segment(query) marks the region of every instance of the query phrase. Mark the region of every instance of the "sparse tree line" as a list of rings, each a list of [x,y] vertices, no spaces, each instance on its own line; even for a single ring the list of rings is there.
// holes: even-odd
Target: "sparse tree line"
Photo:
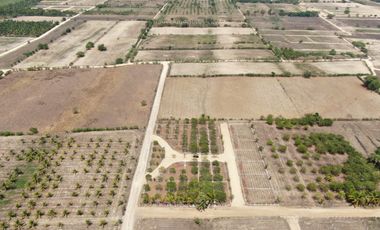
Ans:
[[[0,16],[3,16],[14,17],[23,15],[28,16],[65,16],[74,15],[75,13],[76,12],[70,11],[65,11],[63,12],[59,10],[45,10],[41,8],[32,8],[40,2],[40,0],[23,0],[15,3],[10,4],[0,7]]]
[[[32,21],[19,21],[9,20],[5,20],[0,22],[0,36],[19,37],[37,37],[41,35],[55,26],[59,24],[59,22],[47,21],[40,21],[36,22]]]
[[[365,76],[364,82],[364,86],[368,89],[373,91],[378,92],[380,93],[380,81],[379,77],[375,76],[367,76],[366,78]]]
[[[269,125],[273,125],[273,122],[276,126],[276,128],[281,129],[291,129],[296,126],[312,126],[316,125],[321,127],[326,126],[332,126],[333,124],[333,120],[328,118],[324,118],[317,113],[313,114],[305,114],[303,117],[299,118],[294,118],[290,119],[279,116],[274,118],[273,115],[268,115],[266,118],[266,123]]]

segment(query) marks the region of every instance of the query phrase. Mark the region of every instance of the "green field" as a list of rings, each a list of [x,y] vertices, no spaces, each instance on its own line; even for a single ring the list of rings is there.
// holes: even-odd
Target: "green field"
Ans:
[[[0,0],[0,7],[13,3],[15,3],[23,1],[24,0]]]

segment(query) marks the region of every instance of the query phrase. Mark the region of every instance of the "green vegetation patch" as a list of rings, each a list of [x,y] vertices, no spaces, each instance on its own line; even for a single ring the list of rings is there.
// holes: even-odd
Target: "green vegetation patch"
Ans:
[[[345,140],[343,136],[330,133],[312,133],[308,135],[295,135],[293,139],[298,152],[302,154],[309,154],[309,151],[314,151],[318,154],[347,154],[349,159],[342,165],[325,165],[320,168],[320,173],[324,174],[326,178],[329,178],[328,188],[334,192],[343,193],[347,201],[355,206],[380,206],[380,192],[378,189],[378,183],[380,179],[379,171],[375,167],[370,160],[365,159],[362,154],[357,151],[351,146],[349,142]],[[343,173],[343,180],[339,176]]]
[[[48,21],[40,21],[36,22],[32,21],[20,21],[6,20],[1,22],[0,23],[0,36],[4,36],[25,37],[37,37],[41,35],[55,26],[58,25],[58,22]]]
[[[364,86],[368,89],[370,90],[379,92],[380,90],[380,82],[379,78],[378,78],[375,76],[367,76],[364,81]]]
[[[9,4],[10,0],[5,0],[7,4],[3,4],[4,0],[0,5],[0,16],[5,16],[14,17],[23,15],[28,16],[62,16],[73,15],[76,13],[72,11],[64,11],[64,12],[57,10],[46,10],[39,8],[31,8],[37,5],[40,1],[41,0],[15,0],[17,1],[12,0],[12,4]]]
[[[266,118],[266,123],[270,125],[274,124],[275,123],[277,128],[280,129],[290,129],[294,127],[295,126],[312,126],[316,125],[321,126],[330,126],[333,124],[333,120],[331,119],[321,117],[318,113],[314,113],[316,114],[307,114],[300,118],[295,118],[289,119],[281,117],[282,116],[274,118],[273,115],[268,115]]]

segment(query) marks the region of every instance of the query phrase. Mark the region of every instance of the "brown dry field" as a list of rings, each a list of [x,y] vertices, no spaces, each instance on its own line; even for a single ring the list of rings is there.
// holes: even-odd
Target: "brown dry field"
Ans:
[[[205,35],[209,34],[222,35],[227,35],[231,34],[240,35],[248,35],[254,33],[254,32],[255,31],[250,28],[246,28],[226,27],[212,27],[208,28],[190,27],[185,28],[173,27],[155,27],[150,30],[149,34],[154,35],[152,34],[161,35],[169,35],[173,34],[182,35]]]
[[[19,21],[56,21],[61,22],[63,18],[61,17],[57,17],[41,16],[19,16],[15,18],[12,20]]]
[[[85,52],[85,57],[79,59],[73,64],[78,65],[102,65],[106,63],[110,64],[115,62],[116,58],[124,58],[131,46],[137,42],[137,38],[140,32],[140,30],[144,27],[145,23],[144,21],[120,21],[110,30],[103,36],[95,42],[95,47],[89,51]],[[107,51],[101,52],[97,49],[97,45],[103,44],[107,47]]]
[[[135,59],[137,61],[182,61],[184,62],[200,60],[258,60],[274,60],[276,59],[270,50],[264,49],[217,49],[215,50],[145,50],[139,51]]]
[[[380,229],[380,218],[318,218],[320,219],[314,218],[300,218],[298,222],[302,230],[318,230],[322,229],[327,230],[335,230],[339,229],[352,230],[373,230]]]
[[[164,50],[175,49],[210,49],[233,48],[264,48],[266,47],[258,36],[253,34],[247,35],[236,35],[228,34],[222,35],[209,34],[205,35],[152,35],[142,42],[138,49],[147,50],[155,50],[160,49]]]
[[[93,42],[100,39],[108,30],[113,24],[117,23],[113,21],[87,21],[76,28],[70,33],[64,36],[62,36],[49,45],[49,50],[41,50],[35,54],[27,58],[19,64],[14,67],[17,68],[24,68],[36,66],[47,66],[51,67],[60,66],[66,66],[75,61],[76,59],[76,53],[80,51],[85,51],[85,47],[88,41],[92,41]]]
[[[170,72],[170,76],[196,76],[207,75],[211,76],[218,75],[241,75],[246,74],[265,75],[269,75],[273,72],[276,74],[282,74],[286,71],[290,72],[291,74],[301,76],[305,70],[311,71],[316,75],[331,75],[338,74],[342,75],[365,74],[370,74],[369,69],[363,61],[338,61],[334,62],[304,62],[300,63],[284,62],[277,63],[261,62],[230,62],[208,63],[173,63]]]
[[[338,18],[345,18],[349,17],[349,15],[344,13],[345,9],[348,7],[350,10],[350,16],[353,18],[358,17],[356,16],[363,17],[367,17],[376,15],[380,15],[380,9],[377,7],[362,4],[354,2],[345,2],[347,3],[339,2],[320,2],[316,3],[302,3],[301,6],[305,8],[307,10],[312,10],[323,11],[328,12],[335,15]]]
[[[20,229],[27,229],[31,219],[39,224],[32,229],[53,230],[57,229],[72,230],[97,229],[117,229],[124,214],[129,194],[129,190],[139,154],[142,132],[129,130],[128,131],[96,132],[53,135],[49,137],[43,136],[0,137],[0,162],[2,166],[0,170],[0,177],[3,182],[15,168],[22,170],[23,174],[16,178],[23,177],[26,182],[23,186],[7,191],[1,190],[5,196],[0,205],[0,221],[10,224],[14,228],[16,219],[25,224]],[[31,148],[44,150],[49,160],[49,166],[35,160],[30,162],[24,157]],[[34,181],[32,175],[36,174],[40,181],[34,183],[29,187],[28,183]],[[18,217],[9,219],[7,214],[12,210]],[[102,219],[108,223],[104,228],[99,225]],[[86,220],[90,220],[92,224],[91,228],[86,225]],[[36,217],[38,211],[43,213],[40,217]],[[29,216],[24,216],[23,212],[29,212]],[[59,142],[62,147],[57,147]],[[36,206],[31,206],[34,201]],[[63,216],[65,211],[68,216]],[[30,189],[33,185],[36,189]],[[16,204],[21,204],[18,208]],[[59,227],[60,223],[64,224]]]
[[[280,217],[263,217],[241,218],[224,218],[206,219],[202,219],[199,225],[195,223],[194,219],[180,219],[180,213],[178,218],[170,218],[165,219],[159,218],[143,219],[139,219],[136,224],[136,230],[152,230],[156,229],[175,230],[180,226],[182,230],[228,230],[232,229],[237,230],[274,230],[272,229],[281,230],[291,230],[286,220]]]
[[[14,67],[17,68],[24,68],[36,66],[47,66],[51,67],[60,66],[67,66],[71,64],[80,66],[89,65],[95,65],[114,64],[117,58],[124,58],[129,49],[137,40],[140,29],[144,27],[145,22],[141,21],[99,21],[95,20],[85,22],[66,35],[61,37],[49,45],[49,50],[42,50],[24,60],[19,64]],[[90,50],[86,50],[86,44],[91,41],[96,46]],[[104,44],[108,50],[102,52],[97,49],[99,44]],[[80,51],[84,52],[85,56],[81,58],[77,58],[76,53]]]
[[[0,37],[0,54],[7,51],[12,49],[27,42],[28,40],[32,40],[34,38],[28,37]]]
[[[259,31],[263,29],[272,29],[277,28],[282,30],[283,27],[286,30],[319,30],[336,31],[336,28],[323,20],[323,19],[316,17],[291,17],[283,16],[285,17],[273,16],[263,16],[265,17],[259,16],[252,16],[248,17],[254,27],[259,29]]]
[[[380,98],[376,93],[369,91],[363,87],[361,81],[355,77],[318,77],[310,79],[300,78],[280,78],[220,77],[216,78],[167,78],[159,115],[162,119],[172,117],[179,118],[198,117],[203,113],[215,118],[240,119],[258,118],[270,114],[288,117],[300,117],[307,113],[319,112],[323,117],[338,118],[379,118],[380,110]]]
[[[286,141],[282,138],[284,134],[295,135],[309,134],[313,132],[333,133],[342,135],[352,146],[366,157],[375,151],[380,142],[380,136],[379,121],[335,121],[332,127],[308,127],[308,130],[299,129],[283,130],[277,129],[274,125],[270,126],[264,122],[242,123],[238,123],[230,122],[230,128],[232,134],[235,152],[237,159],[241,161],[242,166],[239,170],[245,175],[252,175],[252,177],[243,176],[242,179],[244,188],[251,187],[259,191],[263,190],[263,185],[267,184],[265,188],[269,190],[266,194],[272,192],[275,196],[280,198],[280,205],[289,206],[309,206],[337,207],[347,206],[346,202],[338,199],[328,200],[324,200],[321,205],[312,198],[317,193],[305,190],[306,197],[302,198],[303,193],[296,189],[296,184],[307,184],[311,182],[315,182],[317,176],[322,176],[318,171],[321,166],[331,164],[343,164],[346,160],[348,155],[330,154],[321,154],[319,160],[312,157],[306,158],[301,154],[297,152],[293,140]],[[249,204],[261,203],[265,197],[264,194],[253,196],[256,193],[250,193],[244,192],[245,196]],[[288,147],[285,153],[278,152],[272,152],[271,146],[267,145],[268,140],[272,140],[275,146],[284,145]],[[263,166],[259,167],[260,159],[268,165],[266,169],[271,178],[264,183],[262,176],[257,172],[261,169],[261,175],[266,175]],[[297,173],[290,173],[290,168],[286,164],[287,160],[291,160],[294,162],[302,161],[302,165],[294,164]],[[246,131],[245,135],[240,134],[245,127]],[[260,154],[259,146],[263,146],[263,150]],[[317,174],[312,172],[313,168],[317,169]],[[284,173],[279,173],[280,168],[284,170]],[[254,133],[248,128],[253,127]],[[236,146],[244,149],[239,151]],[[272,197],[273,204],[276,199]],[[303,173],[301,168],[306,168]],[[342,179],[340,175],[337,180]],[[277,153],[277,158],[273,157]],[[290,189],[285,188],[289,185]],[[253,157],[256,153],[257,157]]]
[[[0,81],[0,94],[1,100],[0,105],[2,109],[0,113],[0,130],[23,131],[27,130],[31,127],[36,127],[41,131],[61,131],[84,127],[115,127],[136,125],[143,128],[147,121],[161,69],[161,65],[132,65],[124,67],[103,69],[63,70],[28,72],[15,72]],[[140,103],[144,100],[148,103],[145,107]]]

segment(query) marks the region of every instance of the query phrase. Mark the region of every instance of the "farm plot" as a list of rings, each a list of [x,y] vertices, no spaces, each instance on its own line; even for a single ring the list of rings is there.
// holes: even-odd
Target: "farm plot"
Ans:
[[[209,1],[205,0],[197,1],[183,0],[178,1],[169,1],[167,7],[163,10],[163,14],[158,21],[159,25],[164,26],[168,25],[181,26],[193,26],[197,27],[218,26],[222,26],[227,25],[240,27],[243,23],[244,19],[237,9],[233,2],[229,0],[214,1],[214,0]]]
[[[160,119],[156,126],[156,134],[160,136],[166,140],[170,145],[174,149],[180,152],[187,153],[196,153],[200,152],[204,154],[210,154],[208,153],[216,154],[223,153],[223,147],[221,138],[220,123],[216,121],[209,118],[202,117],[198,119],[195,118],[191,119]]]
[[[273,183],[269,174],[266,168],[267,166],[262,155],[259,151],[252,131],[248,125],[244,124],[236,124],[230,123],[229,128],[231,133],[233,146],[236,157],[243,193],[246,203],[251,205],[260,204],[272,204],[276,203],[278,190],[277,186]]]
[[[47,0],[41,0],[37,5],[38,8],[49,9],[61,10],[62,11],[68,10],[72,11],[79,12],[90,9],[91,8],[99,4],[101,4],[105,2],[105,0],[59,0],[55,1]]]
[[[123,0],[107,0],[103,5],[103,7],[98,7],[90,11],[86,12],[86,14],[91,14],[96,15],[94,14],[107,15],[122,15],[128,18],[138,20],[142,19],[145,20],[152,19],[159,11],[163,6],[166,2],[163,0],[155,0],[151,1],[143,0],[138,1],[134,0],[135,1]]]
[[[85,56],[77,60],[74,64],[77,65],[102,65],[106,63],[110,64],[115,62],[116,58],[122,58],[123,60],[125,55],[132,46],[132,45],[136,43],[140,31],[144,26],[146,22],[140,21],[121,21],[112,27],[107,33],[94,43],[95,47],[103,43],[108,50],[101,52],[98,49],[94,48],[85,52]]]
[[[299,218],[299,224],[302,230],[313,230],[324,229],[328,230],[339,229],[355,229],[359,230],[376,229],[380,229],[380,222],[379,218]]]
[[[202,194],[207,194],[211,192],[215,195],[216,202],[219,204],[225,204],[230,202],[230,195],[226,164],[215,160],[214,162],[205,161],[183,162],[178,162],[173,164],[167,168],[161,167],[159,177],[154,178],[149,174],[146,175],[147,182],[144,186],[142,204],[166,204],[189,205],[195,205]]]
[[[30,40],[34,39],[30,37],[0,37],[0,54],[17,47],[25,43],[29,40]]]
[[[0,172],[2,184],[1,191],[4,196],[0,204],[0,221],[3,226],[11,226],[17,228],[58,229],[87,229],[90,225],[92,229],[112,229],[121,225],[121,221],[128,198],[131,181],[137,162],[139,148],[141,141],[142,133],[135,131],[117,131],[115,132],[104,132],[35,136],[13,137],[0,138],[1,147],[0,151],[1,155],[0,160],[2,166]]]
[[[24,68],[38,66],[47,66],[51,67],[60,66],[67,66],[75,61],[77,57],[76,54],[81,51],[85,50],[86,43],[91,41],[93,42],[98,40],[117,22],[111,21],[87,21],[76,28],[66,35],[61,37],[49,45],[49,50],[41,50],[32,56],[27,58],[19,64],[14,67],[17,68]]]
[[[0,103],[2,110],[0,114],[0,130],[21,131],[27,130],[31,127],[35,127],[42,131],[63,131],[78,128],[99,128],[129,126],[145,127],[147,121],[161,69],[161,65],[134,65],[119,68],[99,69],[88,69],[78,70],[72,69],[64,70],[21,72],[14,72],[0,81],[0,94],[2,99]]]
[[[342,140],[355,141],[344,143],[356,146],[361,145],[374,149],[374,143],[370,143],[370,140],[365,141],[367,134],[375,134],[370,138],[376,139],[380,135],[377,129],[373,127],[379,122],[375,121],[362,122],[348,121],[346,122],[337,122],[329,127],[319,127],[313,126],[306,129],[297,128],[293,129],[278,129],[263,122],[256,122],[246,125],[251,125],[255,131],[257,144],[264,156],[268,171],[272,177],[273,183],[278,184],[280,193],[280,200],[283,205],[297,206],[302,205],[342,206],[346,206],[344,199],[345,195],[343,191],[335,190],[329,186],[331,181],[335,181],[335,183],[344,183],[348,175],[342,175],[341,167],[349,158],[350,152],[340,152],[341,150],[333,150],[328,147],[330,154],[321,148],[327,141],[343,143]],[[304,146],[304,140],[309,139],[320,140],[319,144],[311,149],[314,144],[307,144],[308,148]],[[339,171],[330,172],[330,169]]]
[[[171,76],[217,76],[240,75],[272,75],[272,72],[279,75],[283,75],[285,72],[289,72],[291,75],[300,76],[307,70],[312,72],[313,74],[322,76],[325,75],[342,75],[365,74],[371,74],[364,62],[360,61],[337,61],[335,62],[310,62],[296,63],[288,62],[274,63],[252,62],[234,62],[212,63],[177,63],[173,64],[170,73]]]
[[[195,27],[193,28],[187,27],[189,28],[171,27],[154,27],[150,30],[149,34],[152,35],[207,35],[211,34],[218,35],[249,35],[253,33],[255,32],[250,28],[226,27],[219,27],[199,28]]]
[[[135,59],[135,60],[140,61],[159,61],[157,60],[166,61],[186,62],[193,61],[204,61],[227,60],[276,60],[276,59],[270,50],[262,49],[217,49],[215,50],[147,50],[139,51]]]
[[[63,20],[63,17],[57,17],[41,16],[19,16],[17,17],[12,19],[12,20],[17,21],[31,21],[35,22],[42,21],[50,21],[59,22]]]
[[[196,229],[203,230],[227,230],[231,229],[240,230],[244,230],[252,228],[252,226],[255,226],[255,229],[262,230],[270,230],[274,229],[281,230],[288,230],[290,229],[286,220],[280,217],[252,217],[248,218],[241,217],[239,218],[237,217],[233,218],[225,218],[203,219],[200,220],[200,224],[195,223],[194,219],[176,218],[140,218],[136,224],[136,230],[149,230],[160,229],[173,230],[177,229],[180,225],[182,230],[192,230]]]
[[[152,35],[142,42],[139,49],[144,50],[161,50],[192,49],[196,50],[201,49],[225,49],[232,48],[237,49],[242,48],[246,49],[251,48],[267,48],[258,36],[253,34],[247,35],[219,34],[221,35],[211,34],[205,35]]]
[[[302,3],[301,6],[307,10],[312,10],[321,11],[328,14],[332,14],[336,16],[335,17],[339,18],[356,17],[375,17],[379,15],[380,15],[380,10],[376,7],[362,4],[354,2],[331,2],[325,3],[319,2],[317,3]]]
[[[355,49],[353,45],[345,40],[338,37],[334,32],[326,31],[322,34],[321,31],[286,31],[265,29],[260,31],[260,32],[265,40],[270,42],[277,47],[285,48],[291,48],[295,50],[304,51],[322,51],[327,53],[333,49],[339,54],[342,52],[350,52],[354,54],[359,54],[360,52]]]
[[[300,78],[259,78],[237,77],[219,77],[217,78],[168,78],[165,88],[159,116],[163,118],[173,117],[177,118],[198,117],[202,114],[206,114],[216,118],[239,119],[243,118],[247,119],[256,118],[269,114],[280,115],[287,117],[298,117],[308,113],[319,112],[323,117],[338,118],[352,118],[356,119],[371,118],[379,118],[380,110],[380,99],[377,94],[367,90],[362,86],[361,81],[354,77],[336,78],[327,78],[319,77],[310,79]]]
[[[83,24],[71,32],[55,41],[51,44],[48,50],[41,50],[34,55],[28,58],[16,66],[16,68],[22,68],[38,66],[50,66],[87,65],[96,65],[113,64],[118,57],[124,59],[124,55],[128,52],[129,48],[136,42],[140,29],[144,27],[144,22],[140,21],[88,21]],[[95,47],[87,49],[86,47],[87,42],[92,42]],[[101,52],[97,47],[102,44],[105,46],[106,50]],[[83,52],[83,57],[78,56],[78,52]]]

